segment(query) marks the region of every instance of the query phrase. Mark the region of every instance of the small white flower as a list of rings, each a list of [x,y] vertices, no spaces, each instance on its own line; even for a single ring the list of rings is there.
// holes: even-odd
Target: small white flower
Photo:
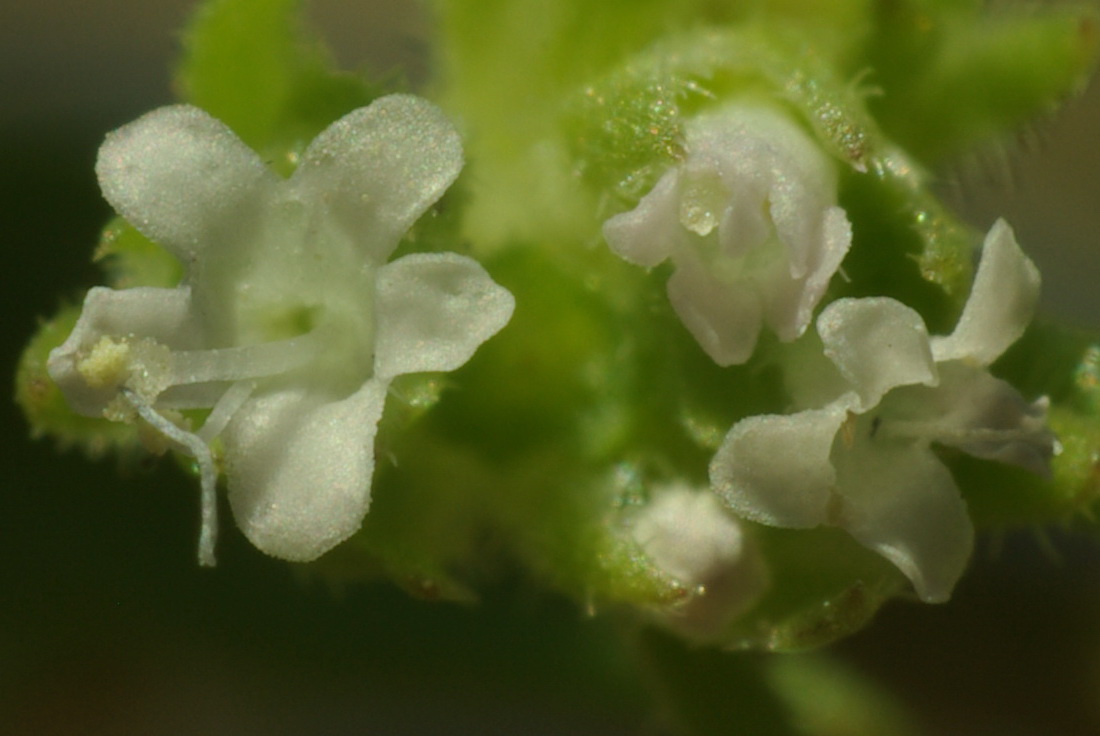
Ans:
[[[816,323],[826,354],[852,389],[825,407],[785,416],[755,416],[734,425],[709,468],[713,487],[738,515],[764,524],[802,529],[828,523],[845,529],[862,544],[889,559],[911,580],[921,598],[930,602],[946,601],[969,559],[974,531],[951,474],[929,447],[934,443],[953,447],[975,456],[1014,464],[1046,475],[1057,442],[1046,426],[1046,399],[1028,403],[1011,385],[992,376],[986,368],[1022,335],[1037,302],[1040,274],[1020,250],[1008,225],[999,220],[987,235],[974,285],[957,327],[950,336],[929,338],[924,322],[915,311],[890,298],[842,299],[827,306]]]
[[[656,489],[648,504],[640,510],[632,520],[631,534],[634,541],[656,567],[684,589],[685,597],[672,606],[657,611],[660,621],[684,633],[705,640],[722,634],[727,625],[756,602],[766,586],[767,576],[761,559],[737,522],[711,492],[694,490],[682,483]]]
[[[203,564],[213,564],[216,469],[210,444],[221,437],[231,508],[243,533],[264,552],[293,561],[312,560],[356,532],[368,509],[374,462],[373,440],[391,379],[404,373],[455,370],[510,319],[514,301],[474,260],[454,254],[415,254],[386,263],[407,228],[441,196],[463,166],[457,132],[434,105],[410,95],[393,95],[355,111],[333,124],[311,143],[289,180],[276,175],[222,123],[190,105],[161,108],[110,134],[100,150],[96,172],[106,199],[130,222],[181,260],[187,274],[178,288],[91,289],[72,335],[51,354],[47,368],[76,412],[130,421],[138,416],[200,463],[203,491],[203,522],[199,556]],[[179,409],[211,408],[204,425],[195,432],[181,424]]]
[[[785,341],[795,340],[806,330],[816,306],[851,245],[851,228],[843,209],[836,205],[836,167],[817,143],[787,115],[774,108],[741,103],[699,116],[685,125],[686,160],[666,173],[632,211],[616,215],[604,223],[603,235],[614,252],[638,266],[653,267],[670,258],[676,268],[667,285],[670,302],[690,332],[713,360],[724,366],[743,363],[751,357],[763,324]]]

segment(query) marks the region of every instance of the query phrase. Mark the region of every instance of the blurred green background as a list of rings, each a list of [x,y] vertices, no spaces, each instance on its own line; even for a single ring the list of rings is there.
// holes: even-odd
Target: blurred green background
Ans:
[[[253,550],[228,524],[223,525],[219,568],[202,571],[194,562],[198,509],[197,489],[170,464],[120,468],[113,458],[91,463],[76,453],[56,453],[51,441],[32,441],[16,406],[3,402],[3,480],[0,484],[0,734],[663,734],[647,706],[644,665],[616,646],[611,617],[590,618],[570,603],[514,585],[471,607],[417,601],[385,584],[327,586]],[[91,166],[103,133],[172,98],[169,68],[190,3],[183,0],[11,0],[0,5],[0,254],[4,311],[2,361],[6,384],[36,320],[99,279],[89,256],[109,209],[100,199]],[[874,626],[833,650],[890,689],[933,736],[1083,736],[1100,733],[1100,538],[1054,530],[1044,542],[1030,532],[984,542],[950,605],[932,607],[895,602],[884,610]],[[1044,273],[1044,308],[1075,324],[1100,328],[1100,84],[1053,121],[1040,121],[1010,148],[992,147],[942,173],[942,192],[982,230],[1003,213]],[[315,0],[312,13],[344,65],[419,83],[430,66],[426,16],[413,0],[357,1]]]

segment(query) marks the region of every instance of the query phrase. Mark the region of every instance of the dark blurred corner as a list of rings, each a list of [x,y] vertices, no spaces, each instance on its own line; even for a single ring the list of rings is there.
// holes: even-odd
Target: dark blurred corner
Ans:
[[[568,606],[544,601],[467,609],[416,602],[384,586],[357,587],[338,593],[299,582],[285,566],[259,556],[225,524],[218,570],[199,570],[193,559],[198,504],[193,484],[169,466],[118,470],[112,459],[92,463],[73,453],[57,454],[49,441],[31,442],[23,418],[10,402],[2,402],[4,480],[0,486],[0,732],[22,736],[85,734],[471,734],[630,733],[643,722],[621,707],[637,705],[638,693],[613,681],[629,665],[599,654],[603,623],[585,622]],[[0,255],[4,314],[1,357],[4,385],[11,386],[13,366],[37,319],[98,278],[88,258],[108,209],[100,199],[91,167],[103,133],[172,98],[168,70],[189,4],[184,0],[11,0],[0,4]],[[1097,544],[1063,536],[1053,539],[1062,560],[1054,562],[1026,538],[1011,538],[1000,557],[982,553],[975,571],[948,606],[891,605],[874,628],[841,647],[843,653],[899,693],[935,735],[1083,736],[1100,732],[1100,558]],[[1045,273],[1045,305],[1066,319],[1100,328],[1098,233],[1100,229],[1100,88],[1059,117],[1036,127],[1034,151],[1012,155],[1006,164],[991,153],[944,175],[944,188],[982,228],[1004,213]],[[414,83],[426,73],[423,21],[413,0],[356,3],[317,0],[314,11],[343,63],[383,72],[401,68]]]

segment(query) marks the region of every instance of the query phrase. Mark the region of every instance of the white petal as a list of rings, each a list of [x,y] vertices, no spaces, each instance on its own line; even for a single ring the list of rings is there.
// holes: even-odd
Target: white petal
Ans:
[[[728,178],[764,178],[767,200],[761,198],[761,206],[766,206],[778,239],[786,247],[791,276],[796,279],[804,278],[819,260],[818,255],[823,243],[821,219],[826,210],[836,202],[836,167],[812,136],[795,122],[789,114],[776,109],[735,104],[725,109],[725,124],[735,136],[735,143],[727,147],[725,172]]]
[[[629,262],[644,267],[653,267],[664,260],[689,237],[680,221],[680,175],[676,169],[663,175],[651,191],[641,199],[635,209],[610,217],[603,225],[602,231],[605,239],[613,252]]]
[[[697,637],[712,637],[720,634],[729,622],[755,602],[766,586],[767,576],[760,556],[744,537],[741,527],[714,495],[677,484],[656,490],[650,502],[640,510],[632,520],[631,536],[654,565],[677,582],[690,595],[661,612],[664,621],[681,631]]]
[[[950,336],[933,341],[933,348],[937,361],[969,359],[987,367],[1022,335],[1033,315],[1039,297],[1040,277],[1038,270],[1018,246],[1012,228],[1000,218],[986,235],[981,259],[970,295],[954,332]]]
[[[722,254],[728,258],[737,258],[746,256],[755,249],[764,245],[773,234],[771,221],[766,215],[764,207],[766,193],[763,189],[761,182],[752,179],[732,182],[727,204],[719,228],[719,242]]]
[[[252,398],[238,412],[224,433],[230,505],[240,529],[257,548],[270,555],[292,561],[311,561],[351,536],[359,527],[369,507],[374,460],[374,438],[385,400],[388,383],[373,378],[354,394],[340,401],[328,402],[293,389]]]
[[[378,272],[376,307],[375,375],[385,378],[412,372],[453,370],[467,362],[479,346],[502,328],[511,318],[515,303],[512,294],[494,282],[475,260],[452,253],[408,255],[385,265]]]
[[[80,415],[100,416],[105,407],[118,393],[118,386],[91,387],[77,369],[82,354],[105,336],[120,338],[132,336],[151,339],[172,348],[185,349],[197,346],[198,332],[191,318],[191,291],[186,287],[170,289],[143,287],[121,290],[95,286],[87,293],[82,311],[71,334],[63,344],[51,351],[47,364],[48,373],[62,391],[71,408]]]
[[[825,210],[822,220],[821,241],[817,250],[815,261],[806,277],[801,307],[800,317],[808,322],[810,313],[820,300],[850,248],[852,239],[852,228],[844,209],[834,206]]]
[[[800,173],[794,166],[782,171],[777,171],[769,195],[769,211],[774,224],[777,238],[785,247],[790,275],[799,280],[808,274],[812,263],[816,261],[818,252],[822,246],[822,235],[819,223],[820,214],[824,212],[823,202],[827,201],[825,192],[808,192],[806,184],[798,179]]]
[[[823,310],[817,321],[817,329],[823,341],[825,352],[860,395],[864,410],[877,405],[883,395],[897,386],[936,383],[936,373],[925,323],[917,312],[895,300],[883,297],[837,300]]]
[[[730,431],[710,464],[710,478],[713,489],[735,513],[750,520],[778,527],[809,528],[825,522],[835,475],[830,456],[835,437],[847,418],[856,396],[848,394],[827,407],[784,416],[774,415],[754,416],[738,422]]]
[[[769,264],[769,270],[760,274],[761,286],[759,291],[767,296],[765,318],[768,325],[782,341],[793,341],[803,334],[811,321],[814,310],[824,295],[832,278],[846,255],[851,243],[851,228],[843,208],[833,207],[826,210],[821,225],[821,240],[812,256],[814,262],[808,272],[796,279],[792,274],[791,265],[785,259]]]
[[[1030,403],[1010,384],[993,376],[984,368],[962,361],[953,361],[939,365],[941,384],[935,388],[910,387],[893,392],[885,401],[882,408],[894,416],[907,418],[916,427],[923,427],[924,440],[955,447],[976,457],[1017,465],[1042,476],[1049,476],[1056,440],[1046,423],[1047,403],[1044,399]]]
[[[194,106],[179,105],[160,108],[109,134],[100,149],[95,167],[106,200],[141,232],[167,249],[187,265],[207,243],[212,233],[232,232],[237,220],[251,221],[245,214],[262,200],[261,192],[279,179],[227,126]]]
[[[176,349],[186,349],[198,346],[200,337],[191,315],[191,290],[187,285],[175,288],[139,287],[121,290],[93,286],[86,295],[81,314],[69,340],[77,339],[86,344],[103,335],[134,336],[150,338]]]
[[[719,574],[726,568],[736,564],[742,552],[743,536],[740,526],[722,507],[716,497],[711,493],[694,491],[685,487],[675,486],[654,494],[653,499],[641,510],[633,521],[632,536],[656,565],[671,576],[689,587],[702,584]]]
[[[379,98],[366,107],[355,110],[331,125],[310,144],[292,178],[292,186],[301,197],[316,206],[328,208],[329,214],[363,246],[368,257],[376,263],[385,261],[408,229],[444,192],[458,176],[463,164],[461,142],[457,131],[439,108],[422,98],[403,93]]]
[[[856,441],[850,449],[835,454],[842,503],[836,523],[848,531],[857,541],[888,559],[911,580],[918,595],[926,602],[946,602],[967,564],[973,547],[973,530],[965,505],[949,472],[927,448],[909,443],[877,442],[874,438]]]
[[[725,366],[743,363],[749,359],[754,351],[761,327],[761,307],[759,297],[748,282],[734,285],[727,284],[711,275],[692,257],[686,254],[677,260],[677,267],[667,283],[667,292],[671,303],[681,320],[703,349],[718,365]]]

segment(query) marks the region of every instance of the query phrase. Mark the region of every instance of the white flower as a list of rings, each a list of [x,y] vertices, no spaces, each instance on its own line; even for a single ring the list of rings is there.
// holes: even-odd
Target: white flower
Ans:
[[[708,639],[721,635],[726,626],[758,600],[767,583],[767,576],[761,559],[737,522],[712,493],[693,489],[683,484],[674,484],[654,490],[653,498],[632,518],[631,537],[653,564],[683,589],[686,596],[674,605],[657,611],[661,621],[683,633],[699,638]]]
[[[889,559],[911,580],[922,600],[945,601],[968,561],[974,531],[952,476],[929,446],[933,443],[953,447],[977,457],[1003,461],[1046,475],[1057,442],[1045,425],[1046,399],[1028,403],[1011,385],[992,376],[986,368],[1022,335],[1038,299],[1039,273],[1020,250],[1008,225],[999,220],[987,235],[975,282],[958,324],[951,336],[930,338],[918,313],[890,298],[842,299],[828,305],[816,322],[826,353],[852,390],[824,407],[785,416],[756,416],[741,421],[732,428],[710,466],[712,486],[738,515],[764,524],[801,529],[829,523],[843,528],[862,544]]]
[[[293,561],[312,560],[356,532],[368,509],[374,462],[373,441],[391,378],[409,372],[455,370],[510,319],[514,301],[474,260],[454,254],[415,254],[386,263],[406,229],[442,195],[463,166],[458,134],[435,106],[411,95],[393,95],[355,111],[333,124],[311,143],[289,180],[276,175],[222,123],[190,105],[160,108],[109,135],[99,153],[97,172],[105,197],[127,220],[182,261],[187,274],[178,288],[91,289],[72,335],[51,354],[47,368],[76,412],[130,421],[139,415],[161,435],[198,460],[204,489],[200,561],[213,565],[216,468],[210,443],[221,437],[231,508],[243,533],[264,552]],[[183,425],[178,410],[210,407],[209,416],[196,432]]]
[[[723,366],[745,363],[751,356],[764,323],[784,341],[792,341],[806,331],[814,309],[850,247],[852,230],[843,209],[836,205],[836,171],[833,163],[814,140],[787,115],[770,107],[738,104],[694,118],[685,129],[686,160],[665,174],[634,210],[611,217],[603,226],[603,235],[614,252],[638,266],[653,267],[670,258],[676,268],[667,285],[669,300],[687,328],[711,358]]]

